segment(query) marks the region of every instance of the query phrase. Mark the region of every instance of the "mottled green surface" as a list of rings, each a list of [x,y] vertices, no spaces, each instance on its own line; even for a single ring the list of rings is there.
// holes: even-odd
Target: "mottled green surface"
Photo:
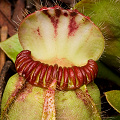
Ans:
[[[105,92],[105,95],[108,102],[116,111],[120,113],[120,90],[113,90],[111,91]]]
[[[17,83],[19,80],[24,81],[24,79],[20,79],[18,75],[19,74],[16,74],[10,78],[5,89],[2,100],[2,116],[3,114],[3,109],[6,110],[8,110],[8,112],[4,112],[4,117],[9,119],[10,120],[37,120],[41,119],[42,115],[44,99],[44,92],[46,90],[38,87],[35,87],[29,84],[27,84],[25,88],[20,91],[22,92],[18,92],[15,98],[11,100],[10,99],[13,92],[21,85]],[[101,106],[100,97],[100,93],[97,87],[94,83],[92,83],[87,86],[87,88],[84,86],[83,86],[80,91],[80,98],[78,98],[75,91],[60,91],[56,90],[55,97],[56,117],[57,120],[84,120],[101,120],[100,115],[99,116]],[[91,97],[85,92],[88,88],[88,92]],[[6,103],[7,101],[7,105],[6,107]],[[99,109],[99,113],[98,111]]]

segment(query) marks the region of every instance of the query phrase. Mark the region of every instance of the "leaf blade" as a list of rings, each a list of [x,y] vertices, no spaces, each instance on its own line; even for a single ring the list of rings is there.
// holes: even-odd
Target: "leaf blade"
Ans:
[[[116,111],[120,113],[120,90],[113,90],[111,91],[105,92],[105,95],[108,102]]]

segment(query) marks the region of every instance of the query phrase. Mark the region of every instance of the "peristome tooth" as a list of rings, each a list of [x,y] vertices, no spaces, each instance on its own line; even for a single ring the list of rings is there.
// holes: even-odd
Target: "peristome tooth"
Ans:
[[[41,70],[44,64],[42,63],[40,63],[35,70],[32,78],[32,81],[34,81],[34,85],[39,86],[38,83],[39,85],[39,77],[41,73]]]
[[[58,73],[58,65],[56,63],[53,68],[53,72],[52,77],[53,79],[57,79]]]
[[[24,50],[20,52],[17,56],[18,59],[20,56],[30,56],[31,55],[31,51],[27,50]]]
[[[76,80],[74,72],[72,68],[70,66],[68,69],[69,77],[68,86],[68,90],[69,88],[74,89],[76,88]]]
[[[24,69],[26,65],[32,61],[32,59],[27,59],[20,64],[18,69],[17,70],[18,74],[21,75],[22,75]]]
[[[39,78],[39,85],[43,87],[46,87],[45,84],[46,73],[48,66],[48,64],[44,64],[41,70],[41,72]]]
[[[33,61],[31,65],[30,64],[29,68],[25,73],[25,77],[28,82],[30,79],[31,74],[33,70],[37,67],[40,62],[38,61]]]
[[[90,67],[89,63],[87,66],[86,64],[86,68],[90,71],[92,77],[92,81],[93,79],[94,81],[96,74],[94,70],[94,68]]]
[[[53,79],[52,77],[53,67],[54,66],[50,65],[47,70],[46,78],[45,79],[45,83],[48,88],[51,83],[52,83]]]
[[[25,56],[26,57],[20,56],[21,57],[17,59],[15,65],[17,71],[19,67],[25,60],[29,59],[28,55],[27,57]]]
[[[65,66],[63,69],[64,73],[63,71],[63,80],[64,78],[63,85],[62,84],[61,89],[64,89],[62,90],[67,89],[68,85],[68,76],[69,78],[68,74],[68,70]]]
[[[76,66],[73,67],[78,83],[77,88],[78,88],[83,85],[83,80],[84,78],[82,73],[80,69]]]
[[[82,67],[82,68],[85,72],[87,80],[87,83],[86,84],[90,83],[92,79],[92,76],[90,71],[88,71],[90,70],[85,67],[87,66]]]
[[[80,69],[83,76],[83,84],[87,84],[87,79],[85,71],[81,68],[83,67],[79,67],[79,69]]]
[[[32,64],[34,61],[33,60],[27,64],[23,70],[22,75],[26,80],[26,73],[29,69],[29,68]]]
[[[88,60],[88,63],[91,68],[93,68],[95,73],[95,77],[97,77],[98,70],[98,66],[96,62],[92,60]]]
[[[57,83],[58,89],[60,87],[63,74],[63,70],[61,66],[58,68],[58,72]]]

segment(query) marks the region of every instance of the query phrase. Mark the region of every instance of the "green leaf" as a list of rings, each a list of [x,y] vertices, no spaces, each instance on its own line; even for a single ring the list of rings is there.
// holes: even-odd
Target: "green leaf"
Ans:
[[[120,113],[120,90],[113,90],[111,91],[105,92],[105,95],[108,102],[116,111]]]
[[[18,35],[19,34],[16,34],[14,35],[5,41],[0,43],[0,46],[1,48],[12,61],[15,62],[17,54],[21,52],[23,50],[19,42]]]
[[[114,72],[110,69],[104,64],[100,61],[97,61],[98,66],[99,70],[98,73],[97,78],[107,80],[109,80],[113,82],[119,86],[120,86],[120,79],[119,75]]]

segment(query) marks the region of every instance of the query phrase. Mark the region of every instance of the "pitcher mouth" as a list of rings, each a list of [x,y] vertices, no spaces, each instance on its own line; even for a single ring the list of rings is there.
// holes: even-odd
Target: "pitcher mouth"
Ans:
[[[19,75],[24,77],[26,81],[33,85],[44,88],[48,88],[50,85],[54,80],[55,78],[57,81],[57,89],[62,90],[71,90],[80,88],[83,84],[87,84],[86,85],[93,81],[96,77],[97,76],[98,68],[97,63],[93,60],[88,60],[88,62],[85,66],[79,67],[80,66],[64,67],[58,66],[57,64],[53,65],[50,65],[42,63],[39,61],[34,61],[31,57],[31,52],[28,50],[24,50],[18,54],[15,62],[15,66],[17,71]]]
[[[57,89],[62,90],[72,90],[76,89],[85,84],[88,84],[94,80],[97,75],[98,67],[95,61],[99,59],[104,49],[104,38],[102,34],[95,24],[87,17],[80,13],[76,10],[65,10],[58,6],[47,8],[46,7],[39,10],[33,13],[26,17],[20,25],[18,32],[19,40],[24,50],[17,56],[15,64],[18,74],[23,76],[26,80],[28,82],[33,85],[45,88],[48,88],[51,83],[55,78],[57,81]]]

